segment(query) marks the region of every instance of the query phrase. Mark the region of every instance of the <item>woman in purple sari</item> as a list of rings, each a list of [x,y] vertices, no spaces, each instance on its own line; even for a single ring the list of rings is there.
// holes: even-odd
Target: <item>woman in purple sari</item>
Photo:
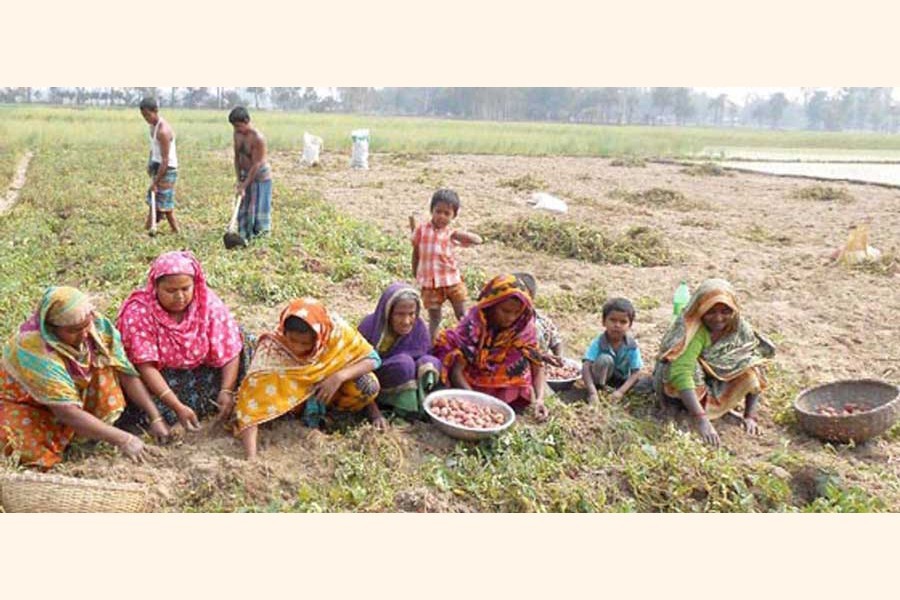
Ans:
[[[427,325],[420,317],[423,303],[418,292],[407,283],[395,282],[384,291],[374,312],[363,319],[358,328],[360,332],[382,357],[382,366],[374,372],[382,386],[377,401],[380,405],[392,408],[398,415],[406,417],[422,413],[422,403],[425,397],[439,381],[441,364],[437,359],[429,354],[431,342]]]

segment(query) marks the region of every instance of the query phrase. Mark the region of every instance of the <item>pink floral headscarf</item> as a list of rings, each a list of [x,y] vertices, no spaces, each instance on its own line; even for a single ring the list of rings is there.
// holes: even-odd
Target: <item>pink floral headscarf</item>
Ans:
[[[192,253],[185,251],[172,251],[159,256],[151,265],[146,286],[133,292],[122,306],[116,324],[122,335],[122,340],[129,359],[135,364],[156,363],[158,368],[192,369],[201,365],[220,368],[239,354],[243,348],[239,329],[228,309],[216,294],[208,288],[201,266]],[[157,280],[165,275],[188,275],[194,278],[194,296],[181,322],[176,322],[158,302],[155,288]]]

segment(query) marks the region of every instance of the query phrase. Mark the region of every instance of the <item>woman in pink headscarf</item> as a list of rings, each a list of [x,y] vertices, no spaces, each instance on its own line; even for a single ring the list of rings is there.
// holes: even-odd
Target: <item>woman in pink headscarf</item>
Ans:
[[[226,306],[207,285],[201,266],[192,253],[185,251],[172,251],[159,256],[151,265],[146,286],[132,293],[122,306],[116,324],[121,333],[124,347],[129,359],[139,371],[163,416],[170,425],[179,422],[189,431],[199,429],[199,418],[217,412],[220,420],[230,415],[239,378],[249,360],[249,348],[244,352],[244,336]],[[132,419],[127,411],[123,419],[125,424],[140,424],[141,414]]]

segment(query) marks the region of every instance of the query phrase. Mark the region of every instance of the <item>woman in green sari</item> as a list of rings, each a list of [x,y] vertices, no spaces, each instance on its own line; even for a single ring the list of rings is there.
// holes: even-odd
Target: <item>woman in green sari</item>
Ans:
[[[760,395],[767,388],[763,365],[774,355],[775,347],[769,340],[759,334],[741,314],[732,286],[723,279],[708,279],[699,286],[686,307],[664,336],[654,371],[654,385],[664,409],[674,402],[682,405],[696,421],[697,428],[705,442],[718,446],[719,436],[711,422],[744,402],[743,425],[749,434],[758,434],[757,413]]]

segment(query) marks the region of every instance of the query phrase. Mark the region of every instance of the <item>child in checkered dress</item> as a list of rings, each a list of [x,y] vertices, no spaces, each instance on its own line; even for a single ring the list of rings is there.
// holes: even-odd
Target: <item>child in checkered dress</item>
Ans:
[[[439,189],[433,194],[430,205],[431,219],[415,227],[412,237],[412,274],[420,286],[423,303],[428,312],[429,329],[432,340],[441,324],[443,304],[449,299],[458,320],[464,316],[467,294],[453,250],[453,245],[473,245],[482,243],[481,237],[476,234],[451,228],[450,224],[458,215],[460,204],[459,196],[455,191],[448,189]]]

